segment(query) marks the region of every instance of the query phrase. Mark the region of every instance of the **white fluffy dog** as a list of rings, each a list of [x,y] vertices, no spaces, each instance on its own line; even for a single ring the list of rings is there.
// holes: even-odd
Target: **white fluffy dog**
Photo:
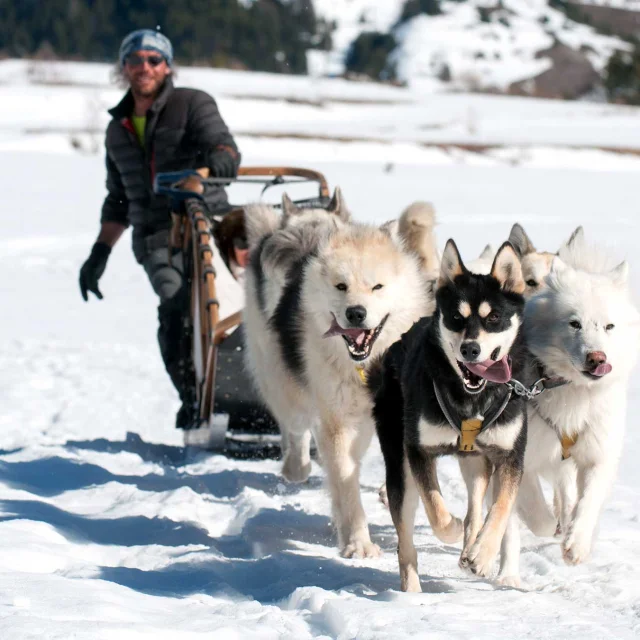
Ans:
[[[413,323],[433,308],[417,256],[408,252],[386,232],[376,227],[346,223],[343,213],[344,205],[340,197],[333,217],[320,213],[302,224],[276,227],[268,212],[255,209],[249,215],[251,258],[246,280],[246,303],[247,363],[262,396],[281,428],[284,448],[283,476],[293,482],[305,481],[311,470],[309,448],[312,433],[326,474],[341,554],[346,557],[378,556],[379,548],[371,541],[360,496],[359,478],[360,461],[373,435],[372,405],[364,382],[370,362],[400,337]],[[289,255],[286,248],[299,248]],[[295,243],[291,242],[292,234],[297,234]]]

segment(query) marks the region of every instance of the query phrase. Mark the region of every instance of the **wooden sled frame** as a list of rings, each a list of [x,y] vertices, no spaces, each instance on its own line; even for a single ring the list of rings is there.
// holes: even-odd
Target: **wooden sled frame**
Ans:
[[[169,244],[169,260],[173,249],[179,247],[184,252],[191,251],[193,272],[191,298],[191,321],[194,332],[199,326],[199,336],[194,336],[194,342],[199,339],[201,348],[194,351],[194,364],[202,373],[202,383],[196,385],[196,396],[199,407],[199,426],[213,428],[218,348],[232,330],[242,322],[242,310],[222,319],[219,316],[219,305],[216,286],[216,274],[213,262],[213,251],[217,250],[213,236],[211,223],[204,212],[205,206],[198,206],[202,201],[198,199],[203,191],[203,183],[227,185],[231,182],[264,183],[263,191],[272,186],[298,182],[315,182],[318,186],[318,200],[322,202],[329,200],[329,188],[324,175],[317,171],[294,167],[255,167],[240,167],[236,179],[209,178],[209,169],[171,174],[158,174],[154,187],[157,192],[173,196],[175,201],[186,201],[180,212],[172,211],[172,225]],[[217,434],[218,446],[224,439],[224,434]],[[170,187],[166,186],[172,177],[178,178]],[[300,178],[301,180],[286,181],[287,177]],[[198,351],[200,355],[200,362],[195,362]],[[159,179],[165,179],[163,188]],[[303,204],[310,201],[298,201]]]

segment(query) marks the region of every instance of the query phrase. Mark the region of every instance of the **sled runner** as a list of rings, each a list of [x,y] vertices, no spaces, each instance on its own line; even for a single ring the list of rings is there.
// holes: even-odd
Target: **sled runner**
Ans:
[[[207,169],[191,170],[157,174],[154,181],[154,192],[171,198],[172,226],[169,245],[170,260],[174,252],[182,250],[191,298],[185,314],[183,349],[190,349],[192,357],[183,360],[193,362],[193,370],[184,372],[185,385],[193,386],[194,419],[193,428],[185,431],[185,443],[239,457],[276,457],[280,451],[280,437],[277,425],[254,391],[253,386],[244,369],[242,309],[244,303],[243,288],[236,280],[216,241],[216,231],[228,217],[242,215],[242,206],[225,205],[218,210],[210,211],[204,201],[203,190],[208,185],[226,186],[235,183],[262,185],[262,193],[273,186],[309,182],[317,185],[317,195],[294,202],[300,207],[326,207],[330,200],[327,182],[321,173],[306,169],[286,167],[240,167],[237,178],[210,178]]]

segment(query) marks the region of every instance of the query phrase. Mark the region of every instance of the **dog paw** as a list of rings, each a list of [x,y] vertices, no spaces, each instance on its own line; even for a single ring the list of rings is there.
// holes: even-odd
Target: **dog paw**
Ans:
[[[382,552],[379,546],[369,541],[357,540],[359,541],[352,541],[343,548],[340,555],[345,558],[376,558],[380,556]]]
[[[306,481],[310,475],[312,466],[310,461],[305,463],[301,460],[292,456],[287,456],[282,467],[282,475],[288,482],[295,483],[302,483]]]
[[[422,591],[420,581],[417,575],[408,576],[404,581],[401,577],[401,589],[403,592],[414,593],[421,593]]]
[[[570,529],[562,544],[562,552],[565,562],[570,565],[577,565],[587,560],[590,554],[591,548],[591,540],[589,536],[582,535]]]
[[[509,575],[501,576],[499,575],[496,580],[496,584],[507,587],[514,588],[520,588],[521,584],[520,577],[516,575]]]
[[[463,550],[459,562],[459,566],[463,569],[469,571],[473,574],[482,577],[487,577],[492,573],[496,556],[498,551],[498,546],[488,542],[478,541],[471,546],[469,550]]]
[[[439,540],[445,543],[452,544],[460,541],[464,534],[464,525],[462,520],[452,515],[448,525],[436,530],[434,527],[434,533]]]

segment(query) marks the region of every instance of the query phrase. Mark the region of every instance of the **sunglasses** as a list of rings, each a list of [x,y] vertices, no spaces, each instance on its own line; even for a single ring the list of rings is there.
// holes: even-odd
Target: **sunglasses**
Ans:
[[[143,66],[146,61],[152,67],[156,67],[160,65],[164,61],[164,57],[159,55],[141,56],[137,54],[132,54],[126,57],[126,63],[133,67]]]

